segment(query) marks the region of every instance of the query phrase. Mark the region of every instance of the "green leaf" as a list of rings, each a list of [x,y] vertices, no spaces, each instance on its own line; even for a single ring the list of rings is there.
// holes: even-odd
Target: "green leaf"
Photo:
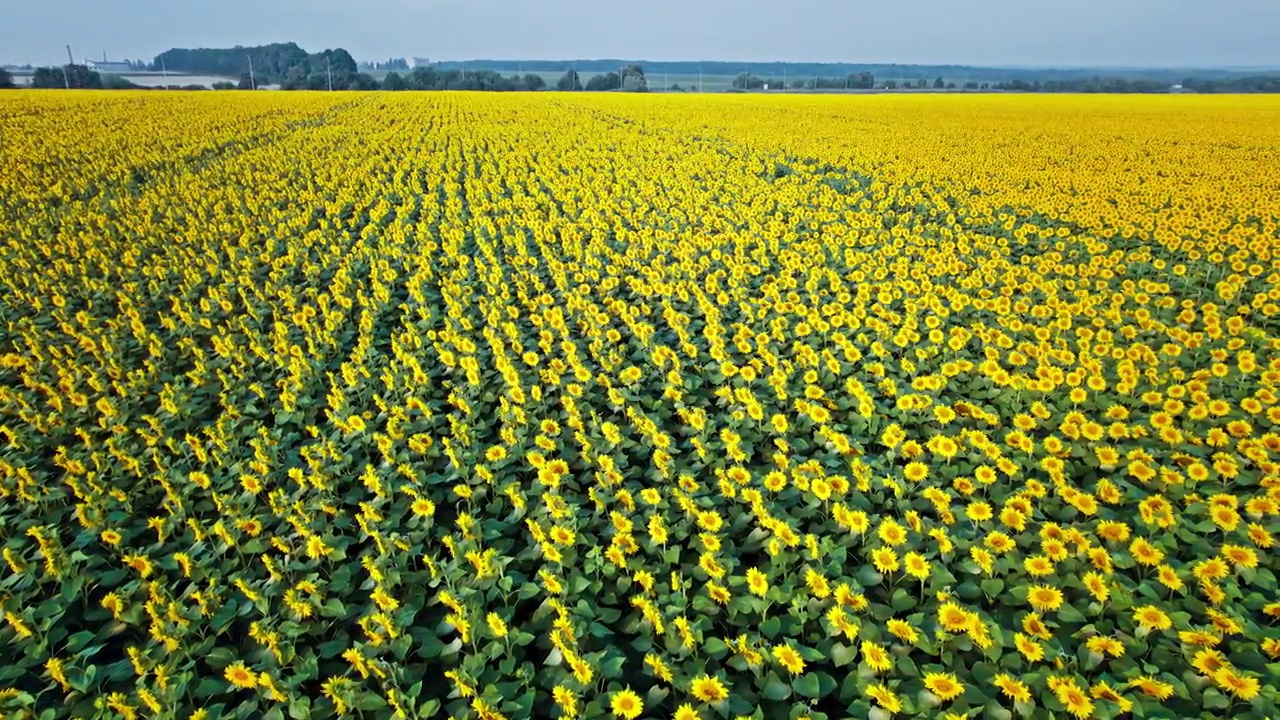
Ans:
[[[1204,690],[1202,697],[1202,705],[1207,709],[1224,710],[1230,707],[1231,702],[1229,698],[1214,688],[1210,687]]]
[[[763,696],[768,699],[778,701],[785,700],[791,696],[792,692],[792,688],[778,677],[776,673],[770,673],[766,681],[765,687],[763,691]]]
[[[793,685],[795,692],[804,697],[809,698],[817,698],[820,693],[820,683],[817,677],[816,673],[807,673],[794,681]]]
[[[1084,623],[1087,619],[1073,604],[1067,603],[1061,606],[1057,612],[1057,617],[1059,621],[1066,623]]]
[[[728,646],[719,638],[712,637],[706,640],[703,645],[703,650],[709,657],[718,658],[722,656],[728,652]]]
[[[610,679],[619,678],[622,673],[622,669],[625,664],[626,657],[621,655],[617,655],[600,664],[600,671],[603,677]]]
[[[226,691],[226,683],[217,678],[209,677],[205,677],[198,685],[195,690],[195,696],[198,698],[205,698],[212,697]]]
[[[836,667],[844,667],[850,664],[856,656],[857,652],[856,648],[847,646],[838,643],[830,649],[830,656]]]

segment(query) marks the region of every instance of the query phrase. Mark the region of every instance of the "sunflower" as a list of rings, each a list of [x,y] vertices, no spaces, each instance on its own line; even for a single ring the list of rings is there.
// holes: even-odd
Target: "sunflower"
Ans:
[[[974,522],[983,522],[991,519],[993,515],[992,507],[989,503],[982,501],[975,501],[968,504],[965,511],[967,518]]]
[[[1003,554],[1013,550],[1016,546],[1016,542],[1006,534],[999,532],[991,532],[984,539],[984,545],[992,551],[998,554]]]
[[[1255,569],[1258,565],[1258,561],[1257,554],[1252,550],[1245,547],[1234,545],[1224,545],[1221,549],[1221,554],[1227,561],[1236,566],[1247,569]]]
[[[756,568],[751,568],[747,570],[746,577],[749,591],[757,596],[764,597],[769,588],[766,575]]]
[[[1052,634],[1044,623],[1039,614],[1034,612],[1026,615],[1022,621],[1022,627],[1027,634],[1042,640],[1048,640],[1052,638]]]
[[[1160,564],[1164,558],[1164,553],[1156,548],[1143,538],[1137,538],[1130,545],[1129,550],[1135,561],[1143,565],[1154,567]]]
[[[1133,703],[1119,694],[1117,690],[1109,685],[1106,681],[1100,681],[1090,688],[1091,695],[1096,699],[1105,700],[1117,704],[1121,713],[1126,713],[1131,712]]]
[[[1029,701],[1031,697],[1030,690],[1026,684],[1010,675],[1002,673],[995,676],[992,681],[995,686],[1008,698],[1015,701],[1024,703]]]
[[[1059,687],[1056,694],[1069,713],[1078,718],[1088,718],[1093,714],[1094,706],[1087,693],[1071,682]]]
[[[874,683],[867,686],[864,692],[864,694],[874,700],[878,706],[891,714],[899,712],[903,709],[901,701],[895,693],[886,685],[882,683]]]
[[[907,536],[905,529],[900,525],[891,519],[885,519],[879,526],[877,532],[878,537],[886,544],[892,546],[897,546],[906,542]]]
[[[561,685],[556,685],[553,689],[552,694],[553,700],[560,709],[563,716],[567,718],[572,718],[576,717],[578,712],[577,699],[573,692],[566,687]]]
[[[728,691],[719,678],[706,675],[702,675],[692,679],[691,694],[702,702],[715,703],[725,700],[728,696]]]
[[[701,720],[701,717],[697,710],[691,705],[686,703],[679,706],[673,716],[673,720]]]
[[[897,555],[892,548],[879,548],[872,551],[872,557],[873,563],[877,571],[883,573],[893,572],[899,569],[900,565]]]
[[[225,679],[235,687],[241,689],[254,689],[258,684],[258,676],[241,662],[237,662],[230,665],[225,669],[224,674]]]
[[[1253,700],[1259,694],[1260,684],[1256,677],[1241,675],[1229,666],[1220,669],[1212,676],[1213,680],[1222,688],[1235,697],[1246,702]]]
[[[924,680],[924,685],[932,693],[945,701],[949,701],[963,694],[965,688],[955,675],[950,673],[926,673]]]
[[[788,645],[783,645],[772,649],[772,657],[789,672],[793,675],[800,675],[804,670],[805,666],[805,662],[799,653],[794,649]]]
[[[712,582],[708,582],[706,586],[709,597],[718,604],[725,605],[733,598],[730,592],[727,588]]]
[[[1037,578],[1042,578],[1053,574],[1053,561],[1042,555],[1031,555],[1028,559],[1023,561],[1023,566],[1032,577]]]
[[[1194,668],[1202,675],[1212,678],[1217,672],[1225,667],[1229,667],[1229,662],[1221,652],[1208,648],[1204,648],[1197,652],[1193,657],[1191,663]]]
[[[1062,605],[1063,595],[1061,591],[1053,587],[1042,585],[1033,585],[1027,591],[1027,602],[1038,612],[1044,612],[1057,610]]]
[[[1125,650],[1123,643],[1119,640],[1115,638],[1101,635],[1096,635],[1086,640],[1086,646],[1089,651],[1099,655],[1115,657],[1123,657]]]
[[[1098,602],[1105,602],[1108,598],[1110,594],[1110,590],[1103,575],[1096,572],[1089,572],[1083,577],[1082,581],[1086,589]]]
[[[909,622],[899,619],[890,619],[887,624],[887,629],[891,634],[909,644],[914,644],[919,638],[919,634],[912,626]]]
[[[1131,688],[1135,688],[1145,695],[1160,700],[1164,700],[1172,696],[1174,689],[1172,685],[1159,681],[1152,677],[1148,676],[1139,676],[1130,680],[1127,685]]]
[[[1043,645],[1030,637],[1021,633],[1015,633],[1014,638],[1015,649],[1029,662],[1038,662],[1044,658],[1044,649]]]
[[[904,559],[907,574],[922,581],[930,575],[930,564],[921,554],[914,552],[908,552]]]
[[[943,628],[951,632],[964,632],[972,625],[973,621],[972,615],[955,604],[947,602],[938,609],[938,621]]]
[[[613,694],[610,705],[612,715],[629,720],[633,720],[643,712],[643,705],[638,695],[629,689],[624,689]]]
[[[1134,620],[1141,629],[1149,631],[1156,630],[1168,630],[1172,625],[1170,618],[1161,610],[1154,606],[1148,605],[1138,607],[1134,609]]]
[[[866,663],[874,672],[883,672],[887,671],[893,667],[893,662],[891,657],[887,651],[879,645],[871,641],[863,641],[861,645],[861,652]]]
[[[918,483],[928,477],[929,471],[928,465],[918,461],[914,461],[907,464],[904,470],[904,478],[911,482]]]

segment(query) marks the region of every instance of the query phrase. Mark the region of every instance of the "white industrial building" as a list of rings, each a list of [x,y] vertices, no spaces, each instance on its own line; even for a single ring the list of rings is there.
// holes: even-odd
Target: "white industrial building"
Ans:
[[[134,71],[128,62],[88,60],[85,63],[88,69],[101,73],[128,73]]]

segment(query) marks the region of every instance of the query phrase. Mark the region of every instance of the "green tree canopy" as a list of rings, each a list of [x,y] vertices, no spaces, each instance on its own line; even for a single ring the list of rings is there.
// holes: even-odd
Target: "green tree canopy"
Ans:
[[[402,76],[396,72],[389,72],[384,78],[382,84],[382,89],[390,91],[402,91],[408,88]]]
[[[557,83],[557,89],[561,91],[576,91],[584,89],[578,73],[575,69],[570,69],[563,75]]]

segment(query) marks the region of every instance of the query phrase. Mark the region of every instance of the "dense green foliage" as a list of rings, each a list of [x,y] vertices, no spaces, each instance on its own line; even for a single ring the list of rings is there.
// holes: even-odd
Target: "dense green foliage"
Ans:
[[[75,64],[62,67],[42,67],[35,70],[33,77],[32,87],[39,88],[99,89],[103,87],[102,79],[99,73],[90,70],[84,65]]]

